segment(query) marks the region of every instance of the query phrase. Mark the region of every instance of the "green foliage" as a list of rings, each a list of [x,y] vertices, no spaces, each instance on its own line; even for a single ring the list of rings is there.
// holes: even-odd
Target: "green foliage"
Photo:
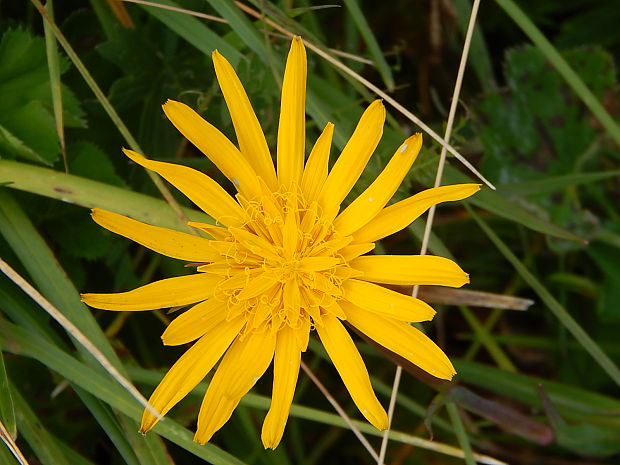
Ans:
[[[5,31],[0,40],[0,100],[2,107],[0,114],[0,148],[3,152],[2,156],[14,156],[49,165],[56,161],[60,153],[58,138],[55,128],[44,40],[20,29]],[[85,127],[86,123],[79,102],[72,91],[64,85],[61,92],[64,103],[64,119],[66,127]],[[66,59],[61,62],[61,71],[66,71],[69,65]]]
[[[604,0],[522,2],[525,13],[508,0],[496,0],[501,9],[483,2],[470,56],[452,143],[499,188],[484,190],[463,205],[446,205],[437,210],[429,252],[455,258],[472,277],[471,289],[531,298],[536,301],[527,312],[440,309],[441,324],[424,328],[440,336],[459,373],[454,385],[436,387],[406,374],[398,396],[386,463],[416,464],[445,461],[443,454],[463,457],[462,450],[485,451],[510,463],[520,463],[514,446],[537,463],[578,461],[586,456],[611,465],[620,453],[619,393],[620,270],[619,151],[613,126],[601,119],[601,108],[617,119],[618,83],[613,57],[620,49],[619,10]],[[164,258],[99,227],[90,219],[89,207],[106,208],[152,224],[187,230],[144,172],[121,155],[121,145],[139,145],[147,156],[198,168],[233,189],[208,159],[183,139],[162,114],[161,106],[169,97],[189,104],[236,143],[233,126],[214,74],[210,53],[217,48],[236,68],[275,154],[281,78],[288,42],[270,20],[326,50],[333,47],[375,62],[370,65],[340,57],[341,61],[377,85],[392,89],[394,97],[442,134],[471,2],[444,2],[437,12],[418,4],[415,15],[398,14],[411,3],[344,1],[344,8],[316,8],[311,1],[249,1],[259,17],[249,16],[229,0],[157,0],[161,3],[223,17],[226,24],[152,6],[94,0],[75,11],[61,2],[47,2],[66,41],[57,32],[58,52],[68,173],[61,159],[46,50],[38,9],[28,6],[3,26],[0,39],[0,255],[43,294],[148,396],[184,348],[161,347],[162,322],[177,316],[163,312],[112,313],[89,309],[80,302],[78,291],[122,292],[154,280],[193,272],[175,260]],[[137,465],[184,463],[260,464],[375,463],[302,373],[284,439],[277,452],[262,450],[259,427],[269,405],[270,379],[260,381],[212,443],[204,447],[192,442],[195,418],[208,380],[202,383],[145,438],[136,432],[142,409],[88,354],[14,284],[0,276],[0,418],[31,463]],[[331,162],[340,154],[367,103],[377,98],[361,84],[308,49],[307,151],[328,121],[336,123]],[[404,138],[418,130],[390,106],[380,145],[347,202],[373,182]],[[393,200],[400,200],[434,182],[440,147],[425,136],[424,150]],[[358,415],[319,343],[312,340],[304,359],[350,415]],[[357,340],[382,403],[387,407],[393,374],[392,355]],[[377,245],[383,253],[417,253],[424,226],[419,222]],[[442,183],[473,182],[455,160],[449,159]],[[190,221],[211,221],[173,189],[172,195]],[[382,436],[367,423],[355,422],[364,434]],[[427,441],[424,422],[434,425],[435,442]],[[0,448],[0,463],[13,463],[5,448]],[[534,44],[523,43],[522,29]]]

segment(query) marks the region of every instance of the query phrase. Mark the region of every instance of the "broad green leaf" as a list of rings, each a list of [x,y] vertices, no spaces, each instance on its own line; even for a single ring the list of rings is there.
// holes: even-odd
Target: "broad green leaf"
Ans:
[[[92,180],[22,163],[0,159],[0,183],[9,182],[9,187],[34,193],[89,208],[97,207],[113,211],[147,223],[186,231],[185,227],[174,213],[164,201],[156,198]],[[187,220],[213,222],[210,218],[203,213],[194,210],[184,209]]]

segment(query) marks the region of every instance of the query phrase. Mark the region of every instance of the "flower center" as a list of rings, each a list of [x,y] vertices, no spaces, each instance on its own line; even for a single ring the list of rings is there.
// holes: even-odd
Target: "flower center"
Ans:
[[[343,294],[341,287],[343,281],[359,274],[347,266],[346,249],[353,237],[341,237],[335,232],[332,224],[324,219],[316,202],[307,202],[296,185],[294,189],[272,193],[266,187],[259,199],[248,200],[238,194],[238,199],[247,214],[243,227],[229,229],[210,243],[220,252],[221,259],[198,268],[199,271],[221,275],[222,279],[216,289],[215,298],[227,302],[228,320],[243,314],[247,322],[245,331],[278,330],[285,325],[307,332],[313,325],[322,325],[322,316],[329,313],[345,318],[338,304]]]

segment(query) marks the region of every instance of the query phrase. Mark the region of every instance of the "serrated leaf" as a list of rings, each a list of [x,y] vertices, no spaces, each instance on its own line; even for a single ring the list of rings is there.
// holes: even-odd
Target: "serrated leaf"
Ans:
[[[46,164],[50,165],[58,158],[59,152],[59,144],[54,121],[52,114],[43,105],[40,101],[33,100],[13,111],[10,118],[5,120],[4,125],[14,136],[20,140],[33,152],[37,153]]]
[[[80,141],[72,144],[67,148],[70,172],[75,175],[81,176],[121,187],[126,187],[124,180],[116,174],[114,166],[110,159],[99,147],[92,143],[84,141]]]

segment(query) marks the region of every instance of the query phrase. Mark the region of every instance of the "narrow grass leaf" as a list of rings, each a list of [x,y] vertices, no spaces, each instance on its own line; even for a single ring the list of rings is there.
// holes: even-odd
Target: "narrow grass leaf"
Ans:
[[[568,331],[578,340],[583,347],[615,382],[620,386],[620,369],[599,346],[583,329],[579,324],[560,303],[551,294],[547,289],[512,252],[509,248],[484,220],[477,215],[470,207],[466,207],[480,227],[497,248],[512,265],[525,282],[529,284],[551,311]]]
[[[552,44],[517,4],[511,0],[495,0],[498,4],[524,32],[540,50],[592,113],[599,121],[614,141],[620,146],[620,127],[605,108],[570,65],[566,61]]]
[[[344,3],[350,14],[356,27],[365,41],[375,66],[382,78],[387,90],[391,92],[394,88],[394,80],[391,70],[367,21],[365,16],[360,7],[358,0],[344,0]]]
[[[67,459],[58,445],[55,437],[49,433],[39,420],[28,404],[15,386],[11,386],[11,393],[15,403],[17,418],[19,429],[25,440],[32,449],[42,465],[71,465]]]
[[[210,5],[224,18],[226,19],[233,30],[249,48],[257,54],[264,63],[268,63],[268,52],[265,45],[264,38],[248,18],[239,9],[234,3],[229,0],[207,0]],[[223,49],[219,51],[223,54]]]
[[[238,64],[244,57],[239,51],[207,27],[200,21],[196,18],[187,14],[141,4],[140,6],[151,15],[156,18],[177,34],[206,55],[210,56],[213,51],[217,49],[234,65]],[[157,3],[168,6],[179,7],[179,4],[170,0],[157,0]]]
[[[447,410],[460,446],[464,452],[464,460],[467,465],[475,465],[476,463],[471,447],[470,441],[456,406],[454,402],[449,402],[446,406]]]
[[[17,432],[14,406],[9,387],[9,378],[8,378],[4,362],[4,357],[0,351],[0,420],[4,425],[8,433],[13,439],[17,439]]]
[[[48,22],[43,20],[47,59],[49,72],[53,107],[56,130],[58,137],[65,170],[68,173],[68,167],[63,118],[63,105],[61,88],[59,58],[55,36]],[[52,0],[48,0],[44,6],[49,15],[53,20],[53,4]]]
[[[129,216],[135,219],[154,225],[184,231],[183,225],[178,221],[178,217],[171,209],[167,208],[164,201],[150,196],[85,178],[35,166],[30,164],[6,160],[0,160],[0,184],[6,183],[7,187],[25,191],[89,208],[98,207]],[[212,219],[202,212],[184,208],[183,213],[191,221],[213,223]]]
[[[134,420],[138,422],[142,415],[142,409],[128,393],[115,383],[110,383],[109,377],[91,368],[42,338],[26,331],[6,321],[0,320],[0,339],[5,350],[15,354],[32,358],[40,362],[78,386],[82,388]],[[169,419],[164,418],[155,428],[158,433],[197,456],[215,465],[243,465],[242,461],[210,444],[200,446],[192,440],[193,436],[191,432]]]

